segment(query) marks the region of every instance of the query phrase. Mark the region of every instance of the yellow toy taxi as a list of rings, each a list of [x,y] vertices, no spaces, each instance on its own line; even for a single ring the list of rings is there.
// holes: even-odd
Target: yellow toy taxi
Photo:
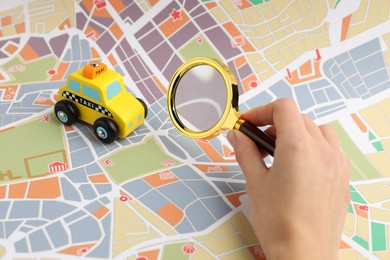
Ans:
[[[144,123],[144,120],[147,115],[147,107],[144,101],[135,97],[126,90],[122,76],[114,70],[110,69],[103,63],[91,63],[69,75],[65,86],[61,87],[58,92],[58,101],[55,105],[54,110],[56,116],[60,122],[66,125],[70,125],[80,120],[94,126],[94,131],[98,139],[107,144],[115,141],[117,137],[123,138],[130,134],[131,132]]]

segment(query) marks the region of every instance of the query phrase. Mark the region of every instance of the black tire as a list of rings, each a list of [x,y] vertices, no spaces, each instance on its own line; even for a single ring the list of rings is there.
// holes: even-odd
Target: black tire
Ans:
[[[144,118],[146,118],[148,113],[148,109],[146,104],[142,99],[138,98],[136,99],[141,103],[144,108]]]
[[[118,128],[115,122],[108,118],[100,118],[95,121],[94,126],[94,131],[97,138],[103,142],[107,144],[114,142],[118,136]]]
[[[70,125],[74,124],[77,120],[79,115],[79,112],[76,106],[70,102],[65,100],[61,100],[55,104],[54,110],[57,118],[60,122],[66,125]]]

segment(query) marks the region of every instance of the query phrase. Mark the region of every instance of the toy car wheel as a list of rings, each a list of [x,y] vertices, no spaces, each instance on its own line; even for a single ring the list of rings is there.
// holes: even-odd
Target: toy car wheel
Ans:
[[[94,132],[98,139],[107,144],[111,143],[117,139],[118,135],[118,128],[114,121],[110,119],[106,118],[100,118],[95,121],[94,126]]]
[[[55,104],[54,110],[57,118],[60,122],[66,125],[71,125],[77,121],[78,115],[79,113],[77,107],[70,102],[65,100],[61,100]]]
[[[141,103],[144,108],[144,118],[146,118],[148,113],[148,109],[146,104],[142,99],[138,98],[136,99]]]

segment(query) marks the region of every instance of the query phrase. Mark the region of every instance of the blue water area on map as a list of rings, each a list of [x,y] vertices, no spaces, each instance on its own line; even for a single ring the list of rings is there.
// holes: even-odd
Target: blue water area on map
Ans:
[[[184,153],[183,150],[180,149],[178,145],[174,144],[168,137],[164,136],[159,136],[159,137],[164,144],[167,149],[168,149],[169,153],[173,154],[183,159],[187,159],[187,157]]]
[[[17,252],[22,253],[26,253],[28,252],[28,248],[26,238],[22,238],[22,239],[14,243],[16,253]]]
[[[226,182],[222,181],[213,181],[213,182],[219,189],[222,193],[227,194],[233,193],[234,191]]]
[[[53,244],[56,248],[64,246],[68,244],[69,242],[68,234],[62,223],[63,222],[57,221],[45,227],[45,229],[51,240]]]
[[[196,230],[199,231],[203,230],[211,225],[215,223],[216,219],[215,217],[211,215],[207,208],[198,200],[197,200],[186,208],[185,213],[185,214],[193,225]]]
[[[112,185],[110,184],[96,184],[94,185],[99,194],[102,195],[108,193],[112,191]]]
[[[186,165],[184,165],[170,170],[179,178],[183,180],[188,179],[202,179],[202,177],[190,167]]]
[[[79,189],[81,192],[84,199],[88,200],[92,200],[96,198],[97,197],[97,193],[94,190],[91,184],[84,184],[80,185]]]
[[[104,257],[108,258],[109,256],[110,249],[111,245],[111,230],[110,232],[111,226],[111,213],[108,213],[101,221],[101,223],[103,227],[103,232],[104,236],[101,242],[95,247],[94,248],[92,252],[87,255],[89,257],[103,258]]]
[[[74,183],[84,183],[89,182],[84,168],[80,168],[76,169],[65,172],[65,175]]]
[[[139,179],[132,181],[125,184],[121,187],[124,189],[130,194],[135,197],[137,197],[137,198],[141,196],[152,189],[152,186],[151,186],[142,179]]]
[[[93,202],[89,204],[84,207],[88,212],[92,214],[97,210],[103,206],[99,201],[93,201]]]
[[[152,190],[150,191],[141,197],[138,198],[139,200],[153,211],[157,211],[158,210],[170,202],[165,198],[158,192],[156,190]]]
[[[170,184],[159,187],[158,190],[167,198],[180,208],[183,209],[196,200],[197,198],[191,190],[185,185],[181,182],[180,181],[178,182],[170,183]],[[177,195],[180,194],[180,196]]]
[[[183,234],[186,233],[190,233],[195,231],[193,227],[191,225],[187,217],[184,217],[180,223],[175,227],[175,230],[179,233]]]
[[[81,200],[81,196],[77,189],[65,178],[63,177],[60,179],[62,194],[65,200],[70,201],[75,201],[80,202]]]
[[[12,205],[11,211],[9,217],[11,219],[35,218],[38,218],[40,214],[40,202],[38,201],[32,200],[34,201],[14,201]]]
[[[224,200],[221,197],[217,196],[216,197],[206,198],[201,199],[202,202],[209,210],[214,216],[216,219],[220,219],[221,218],[227,214],[232,211],[232,208],[228,206]]]
[[[6,239],[10,237],[19,227],[22,223],[22,221],[6,221],[5,223],[4,221],[5,231],[5,236],[4,238]]]
[[[323,66],[324,73],[338,88],[345,98],[358,98],[360,97],[364,99],[388,89],[389,80],[389,76],[385,68],[384,70],[385,64],[384,59],[380,44],[377,38],[366,43],[354,48],[347,52],[341,54],[325,62]]]
[[[27,226],[39,227],[44,225],[48,223],[48,221],[39,219],[35,219],[31,220],[28,220],[23,224]]]
[[[32,252],[36,252],[50,250],[51,248],[51,247],[44,232],[40,229],[28,235],[28,238],[30,242],[31,250]]]
[[[99,222],[93,217],[92,216],[88,216],[86,217],[81,219],[76,222],[69,225],[69,229],[71,230],[71,238],[73,243],[83,243],[91,241],[96,241],[100,239],[102,235],[100,228]]]
[[[217,196],[218,194],[215,190],[207,181],[203,180],[190,180],[188,181],[184,181],[185,185],[186,185],[195,193],[197,197],[201,198],[213,196]]]
[[[78,210],[78,211],[73,213],[69,216],[65,217],[64,220],[67,223],[69,223],[81,218],[82,216],[83,218],[86,214],[84,210]]]
[[[7,215],[9,207],[10,207],[11,202],[9,201],[0,201],[0,219],[5,219]]]

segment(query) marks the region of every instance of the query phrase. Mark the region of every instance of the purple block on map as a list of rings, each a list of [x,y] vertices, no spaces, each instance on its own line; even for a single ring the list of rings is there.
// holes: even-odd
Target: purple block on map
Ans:
[[[238,75],[239,76],[234,63],[231,61],[232,62],[228,62],[228,65],[231,70],[233,73],[236,79],[239,79]],[[242,86],[241,82],[239,82],[238,85],[239,95],[243,94],[245,92]]]
[[[171,60],[166,68],[163,72],[163,75],[167,78],[165,79],[170,80],[177,69],[183,62],[176,54]]]
[[[188,1],[184,1],[184,9],[188,11],[190,11],[195,8],[195,7],[199,5],[199,2],[197,1],[192,1],[186,0]]]
[[[124,65],[131,78],[132,78],[134,82],[138,82],[140,79],[135,70],[129,61],[125,61],[127,62],[124,62]]]
[[[45,56],[51,54],[50,48],[44,39],[40,37],[31,37],[28,41],[28,43],[35,51],[40,57]]]
[[[88,25],[95,31],[99,33],[100,34],[104,33],[106,30],[107,29],[103,27],[96,23],[91,21]],[[85,32],[87,33],[91,32],[89,31]]]
[[[108,31],[107,31],[102,35],[101,35],[97,41],[96,41],[99,46],[106,54],[111,51],[111,50],[116,43],[116,42]]]
[[[166,66],[170,59],[173,53],[173,51],[169,45],[165,42],[151,52],[150,55],[151,58],[159,69],[161,70]]]
[[[233,57],[241,54],[241,53],[238,48],[236,48],[232,47],[230,39],[220,27],[216,27],[216,28],[206,31],[206,35],[208,36],[212,43],[216,48],[223,56],[225,59],[229,59]]]
[[[86,23],[87,19],[85,15],[83,13],[79,12],[76,14],[77,28],[82,31]]]
[[[89,9],[84,5],[83,1],[81,1],[80,6],[83,10],[85,13],[89,14],[91,10],[87,10]]]
[[[246,64],[239,68],[238,72],[239,74],[240,79],[242,80],[249,76],[249,75],[253,74],[253,72],[250,67],[248,63],[246,63]]]
[[[142,37],[142,36],[146,34],[153,29],[154,29],[154,27],[151,22],[149,22],[144,26],[139,30],[139,31],[134,34],[134,36],[138,39]]]
[[[127,59],[127,58],[121,47],[122,46],[117,46],[115,49],[115,50],[119,57],[122,62]]]
[[[190,22],[188,23],[178,31],[169,39],[170,41],[176,49],[180,48],[182,46],[199,33],[198,29],[196,28],[192,22]]]
[[[64,50],[68,41],[69,37],[69,35],[67,34],[63,34],[61,35],[60,35],[51,39],[50,39],[49,43],[54,53],[57,57],[61,57]]]
[[[6,58],[9,56],[4,53],[4,52],[0,51],[0,58]]]
[[[170,17],[170,15],[173,11],[173,9],[180,10],[180,8],[177,3],[173,1],[166,7],[161,11],[160,11],[158,15],[157,14],[153,20],[158,26],[161,22],[162,22],[166,20],[166,19]]]
[[[217,24],[213,18],[207,13],[206,13],[201,16],[196,18],[195,19],[196,23],[200,26],[201,29],[207,29],[216,25]]]
[[[154,81],[150,78],[149,78],[145,80],[144,83],[153,96],[154,96],[155,100],[159,100],[163,95],[163,94],[159,88]]]
[[[139,57],[135,56],[130,59],[130,62],[141,78],[142,79],[146,78],[150,76],[147,71],[146,72],[145,65],[140,61]]]
[[[131,57],[136,54],[135,53],[131,46],[129,44],[127,40],[125,39],[123,39],[120,44],[124,52],[127,57]]]
[[[14,39],[9,39],[1,41],[0,42],[0,48],[4,46],[5,44],[9,42],[13,42],[17,44],[19,44],[20,40],[20,38],[12,38]]]
[[[206,12],[205,8],[202,6],[200,6],[198,7],[191,12],[190,14],[192,17],[196,17]]]
[[[146,36],[139,40],[139,42],[146,52],[148,52],[157,46],[164,41],[164,39],[160,33],[156,30],[154,30],[147,34]]]
[[[105,17],[93,16],[94,20],[98,23],[102,25],[104,25],[104,27],[108,27],[113,23],[113,19],[110,17]]]
[[[128,17],[133,23],[139,19],[143,14],[142,10],[139,7],[134,1],[133,4],[129,5],[125,10],[120,13],[121,18],[124,20]]]
[[[138,81],[140,82],[136,83],[137,87],[141,92],[147,101],[147,103],[152,104],[156,101],[154,97],[152,95],[147,87],[142,81]]]

